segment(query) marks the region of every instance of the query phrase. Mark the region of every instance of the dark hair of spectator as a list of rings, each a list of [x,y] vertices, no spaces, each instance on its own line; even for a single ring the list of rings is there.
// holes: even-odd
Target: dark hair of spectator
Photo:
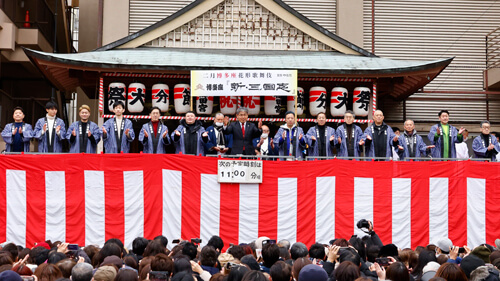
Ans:
[[[500,250],[494,250],[490,255],[490,261],[492,261],[492,262],[498,258],[500,258]]]
[[[399,131],[401,130],[397,127],[392,127],[393,132]]]
[[[168,239],[164,236],[163,235],[159,235],[154,238],[155,241],[159,241],[164,247],[167,247],[168,243]]]
[[[360,273],[359,266],[349,261],[345,261],[340,263],[340,265],[336,268],[335,273],[335,279],[338,281],[350,281],[354,280],[359,277],[360,277]]]
[[[120,239],[116,238],[112,238],[108,239],[105,243],[105,245],[110,243],[114,243],[118,245],[122,250],[123,252],[124,248],[124,245],[122,241]]]
[[[128,254],[122,259],[124,260],[124,264],[128,266],[137,270],[138,268],[138,259],[136,255],[131,253],[132,254]]]
[[[114,280],[117,281],[135,281],[139,280],[137,272],[131,269],[120,269]]]
[[[62,277],[55,280],[56,281],[73,281],[69,278]]]
[[[192,274],[193,273],[185,272],[179,272],[179,273],[173,276],[172,281],[191,281],[195,280]]]
[[[434,252],[427,250],[422,250],[418,257],[417,267],[413,269],[412,272],[413,275],[418,277],[417,280],[419,280],[423,272],[422,271],[425,266],[428,262],[433,261],[437,261],[436,259],[435,252]]]
[[[448,260],[448,256],[444,254],[440,254],[436,259],[437,263],[439,263],[441,265],[447,262]]]
[[[416,267],[418,262],[418,255],[411,249],[410,249],[406,248],[408,249],[404,249],[399,253],[400,261],[403,262],[406,266],[407,264],[408,268],[412,269]]]
[[[390,280],[407,281],[411,280],[410,279],[410,275],[406,266],[401,262],[394,262],[387,268],[386,273],[386,278]]]
[[[221,252],[224,247],[224,243],[221,237],[215,235],[211,237],[207,244],[208,245],[213,247],[220,252]]]
[[[39,265],[45,262],[48,258],[49,250],[46,249],[46,248],[39,246],[40,247],[36,247],[31,250],[30,255],[28,259],[28,263]]]
[[[238,245],[233,245],[233,246],[229,248],[227,252],[233,256],[235,258],[239,260],[244,256],[245,256],[245,251],[243,247]]]
[[[148,241],[146,238],[142,237],[138,237],[134,239],[132,243],[132,251],[137,255],[142,256],[147,245],[148,245]]]
[[[13,243],[9,243],[4,246],[3,247],[1,251],[10,253],[11,257],[13,261],[16,261],[18,257],[18,247]]]
[[[290,281],[292,276],[292,270],[291,266],[282,261],[277,261],[270,269],[270,275],[273,281]]]
[[[29,255],[31,250],[28,248],[23,248],[22,250],[18,250],[18,256],[19,260],[22,260],[28,253]]]
[[[366,277],[360,277],[354,280],[355,281],[371,281],[373,280]]]
[[[170,257],[169,257],[165,254],[157,254],[151,262],[151,270],[156,271],[167,271],[171,273],[173,272],[174,267],[174,263]]]
[[[197,254],[197,248],[193,243],[189,242],[185,244],[182,250],[182,254],[187,256],[191,259],[189,260],[193,260],[196,258]]]
[[[298,280],[299,274],[302,268],[307,265],[310,264],[312,264],[312,261],[307,258],[303,257],[300,257],[295,260],[292,267],[292,274],[295,280]]]
[[[154,256],[161,253],[164,254],[166,254],[166,249],[159,241],[153,240],[151,242],[150,240],[144,251],[143,255],[144,257],[149,256]]]
[[[62,273],[56,265],[52,264],[42,263],[37,268],[34,273],[35,277],[36,275],[39,281],[53,281],[59,278],[63,277]]]
[[[367,261],[374,263],[375,262],[380,250],[380,247],[376,245],[371,245],[366,247],[366,253]]]
[[[143,265],[142,262],[145,259],[141,260],[140,268],[139,273],[140,280],[146,280],[147,276],[147,275],[151,270],[151,268],[150,263]]]
[[[310,258],[315,258],[320,260],[324,260],[325,256],[326,256],[324,247],[323,245],[319,243],[312,244],[309,250],[309,254]]]
[[[492,265],[496,267],[496,268],[500,270],[500,258],[497,258],[492,261]]]
[[[111,242],[110,243],[106,243],[98,253],[96,257],[97,257],[98,264],[102,263],[106,257],[114,255],[121,258],[122,256],[122,250],[118,244]]]
[[[249,255],[249,254],[253,255],[253,251],[250,245],[248,244],[240,244],[240,246],[244,249],[245,255]]]
[[[422,246],[417,246],[415,249],[415,253],[418,255],[426,248]]]
[[[13,264],[13,260],[11,254],[8,252],[0,252],[0,265],[8,264],[12,265]]]
[[[11,270],[16,272],[20,275],[33,275],[33,273],[31,269],[27,266],[23,264],[15,264],[17,265],[13,266]]]
[[[221,273],[217,273],[213,275],[212,276],[209,281],[223,281],[225,277],[226,276]]]
[[[60,252],[53,252],[49,254],[49,257],[47,262],[51,264],[55,264],[62,260],[66,259],[67,258],[66,255]]]
[[[339,260],[340,262],[349,261],[353,263],[358,266],[360,265],[361,261],[361,259],[357,252],[353,249],[351,248],[347,248],[345,249],[341,249],[339,252]]]
[[[84,247],[83,251],[85,252],[91,261],[92,262],[92,266],[95,267],[98,265],[97,259],[94,259],[99,251],[99,250],[97,247],[93,245],[89,245],[89,246]]]
[[[268,281],[268,279],[263,273],[259,271],[251,270],[244,275],[242,281]]]
[[[428,280],[431,281],[447,281],[447,280],[441,277],[435,277],[437,276],[433,277],[430,279]]]
[[[70,278],[72,269],[76,264],[77,263],[73,260],[69,259],[65,259],[60,261],[55,265],[61,270],[62,275],[66,278]],[[29,275],[31,275],[30,273]]]
[[[228,275],[226,280],[224,281],[241,281],[246,273],[250,271],[251,270],[246,267],[246,266],[242,265],[238,266],[232,267],[230,272]]]
[[[290,258],[290,254],[286,247],[279,247],[280,254],[280,258],[283,260],[289,260]]]
[[[0,265],[0,273],[6,271],[6,270],[10,270],[12,269],[12,265],[10,264],[3,264],[5,265]]]
[[[299,258],[306,257],[309,253],[307,247],[304,243],[298,242],[297,242],[293,244],[290,249],[290,253],[292,260],[295,260]]]
[[[270,268],[273,264],[279,260],[279,247],[275,244],[268,244],[270,243],[263,245],[262,253],[263,263],[266,267]]]
[[[449,112],[446,110],[442,110],[438,113],[438,117],[441,117],[442,114],[445,113],[449,115]]]
[[[240,259],[240,261],[241,263],[246,265],[252,270],[260,270],[260,267],[258,263],[253,255],[249,254],[250,255],[246,255]]]
[[[429,244],[424,248],[427,250],[434,252],[436,251],[437,246],[433,244]]]
[[[446,263],[442,265],[441,265],[437,272],[436,273],[435,277],[441,277],[447,280],[460,281],[468,281],[468,279],[466,275],[462,269],[456,264],[452,263]]]
[[[204,247],[203,247],[200,253],[200,264],[204,266],[215,267],[216,267],[217,259],[217,253],[214,247],[210,246],[206,246]]]
[[[347,240],[343,238],[339,238],[334,241],[332,245],[343,247],[347,247],[352,245],[347,241]]]
[[[53,102],[54,101],[49,101],[48,103],[47,101],[45,108],[48,109],[56,109],[57,111],[58,107],[57,103]]]
[[[190,272],[192,275],[192,269],[190,261],[188,257],[184,256],[180,256],[174,260],[174,267],[173,272],[174,276],[178,273],[184,271]]]
[[[362,239],[358,238],[358,237],[354,235],[350,238],[349,242],[357,251],[363,261],[366,261],[367,257],[366,256],[366,248],[365,244]]]

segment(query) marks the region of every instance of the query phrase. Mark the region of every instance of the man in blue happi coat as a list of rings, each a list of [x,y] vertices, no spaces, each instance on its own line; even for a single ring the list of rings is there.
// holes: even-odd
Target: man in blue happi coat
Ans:
[[[478,137],[474,138],[472,147],[476,158],[484,158],[489,159],[492,161],[496,161],[497,155],[500,151],[500,146],[498,142],[496,137],[490,133],[491,126],[489,121],[482,121],[480,125],[481,127],[481,133]]]
[[[46,109],[47,113],[45,117],[40,118],[37,122],[35,126],[34,133],[34,138],[39,141],[38,148],[38,152],[49,153],[56,153],[63,152],[63,147],[62,142],[65,138],[65,125],[64,121],[56,116],[58,109],[57,103],[50,101],[46,103]]]
[[[135,136],[132,123],[130,120],[123,117],[123,114],[125,110],[123,103],[118,101],[113,104],[113,112],[115,113],[115,117],[110,119],[105,122],[102,129],[105,152],[108,153],[129,153],[130,147],[130,143],[134,140]]]
[[[7,124],[1,134],[6,144],[6,152],[30,152],[30,141],[33,136],[33,130],[31,125],[23,122],[25,116],[24,111],[21,107],[15,107],[13,115],[14,123]]]

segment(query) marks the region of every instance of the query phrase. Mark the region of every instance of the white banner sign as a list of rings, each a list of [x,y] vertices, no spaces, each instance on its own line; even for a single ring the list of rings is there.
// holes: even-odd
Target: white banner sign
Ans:
[[[191,94],[194,96],[295,96],[297,91],[297,70],[217,70],[213,71],[193,70],[191,73]]]
[[[229,183],[262,183],[263,178],[262,173],[263,161],[249,160],[218,160],[218,182]]]

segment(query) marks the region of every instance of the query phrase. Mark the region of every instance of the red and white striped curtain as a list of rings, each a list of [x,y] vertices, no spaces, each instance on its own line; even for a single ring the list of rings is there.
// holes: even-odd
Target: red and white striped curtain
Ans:
[[[500,164],[468,161],[452,162],[383,162],[336,160],[320,161],[264,161],[264,179],[262,184],[230,184],[217,182],[217,159],[182,155],[115,154],[108,155],[64,154],[60,155],[0,155],[0,240],[28,246],[47,239],[65,241],[82,245],[96,244],[101,245],[109,238],[120,238],[130,247],[134,237],[143,236],[150,239],[160,234],[172,239],[180,238],[187,239],[201,237],[205,244],[212,235],[220,235],[227,246],[231,243],[250,242],[260,236],[304,242],[309,245],[316,241],[325,243],[334,238],[350,238],[353,233],[362,235],[354,225],[361,218],[372,220],[384,244],[393,243],[402,248],[433,243],[443,237],[449,237],[455,245],[468,245],[472,247],[485,242],[491,244],[500,236],[500,187]]]

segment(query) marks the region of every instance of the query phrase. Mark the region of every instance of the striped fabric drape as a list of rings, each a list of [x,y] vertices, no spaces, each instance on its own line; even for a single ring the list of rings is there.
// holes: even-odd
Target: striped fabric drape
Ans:
[[[432,243],[443,237],[448,237],[457,245],[468,245],[472,247],[485,242],[492,244],[500,235],[500,205],[497,201],[500,196],[500,164],[468,161],[452,162],[383,162],[338,160],[318,161],[267,161],[263,167],[264,179],[262,184],[230,184],[217,182],[217,158],[177,155],[118,154],[112,155],[62,154],[58,155],[0,155],[0,242],[7,241],[29,246],[46,239],[61,240],[82,245],[96,244],[101,245],[109,238],[120,238],[129,248],[134,237],[143,236],[150,239],[160,234],[172,239],[180,238],[187,239],[201,237],[205,244],[212,235],[219,235],[227,244],[249,242],[260,236],[304,242],[309,245],[316,241],[325,243],[336,237],[350,238],[352,234],[364,235],[354,225],[361,218],[372,220],[383,243],[394,243],[402,248]]]

